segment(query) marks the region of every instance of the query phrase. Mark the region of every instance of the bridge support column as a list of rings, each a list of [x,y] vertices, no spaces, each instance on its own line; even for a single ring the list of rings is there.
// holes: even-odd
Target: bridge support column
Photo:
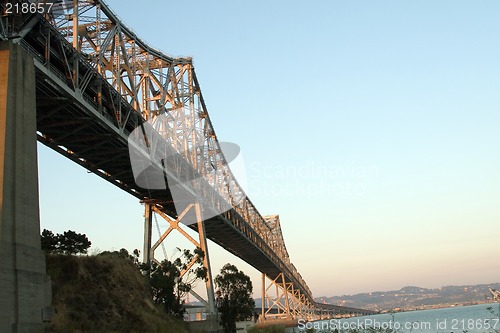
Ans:
[[[195,207],[197,219],[198,230],[200,242],[200,247],[204,253],[204,265],[207,270],[207,279],[206,283],[208,303],[209,307],[209,313],[216,314],[215,304],[215,300],[213,284],[213,280],[210,262],[206,235],[204,223],[201,210],[199,204],[196,204]]]
[[[143,263],[148,265],[150,265],[152,256],[151,255],[152,223],[152,219],[153,215],[152,206],[150,203],[145,203],[144,226],[144,236],[143,259]]]
[[[270,278],[264,274],[262,276],[262,312],[260,317],[260,321],[273,320],[291,320],[306,319],[311,320],[316,318],[314,306],[300,290],[295,288],[292,282],[287,282],[283,273],[281,273],[273,279]],[[269,279],[270,283],[266,287],[266,277]]]
[[[265,321],[265,315],[266,297],[266,274],[264,273],[262,273],[262,285],[261,304],[261,320]]]
[[[152,205],[149,203],[145,203],[144,224],[144,233],[143,256],[143,263],[146,264],[147,270],[146,278],[145,280],[148,287],[150,287],[150,283],[152,253],[151,249],[152,233],[152,222],[153,214]]]
[[[203,303],[206,309],[206,323],[203,328],[207,332],[216,332],[219,328],[217,310],[215,304],[215,299],[212,275],[205,229],[201,207],[199,203],[194,203],[187,206],[184,211],[179,214],[177,219],[173,219],[163,212],[154,204],[146,202],[145,225],[145,229],[144,260],[146,260],[146,251],[150,261],[157,261],[155,258],[155,251],[162,243],[172,231],[176,230],[181,234],[195,246],[200,248],[204,253],[203,265],[207,270],[207,279],[206,283],[207,295],[207,301],[195,292],[191,290],[191,294],[201,302]],[[151,229],[153,213],[156,213],[169,223],[168,228],[152,246],[151,239]],[[199,241],[190,236],[181,226],[181,222],[184,218],[191,219],[195,216],[198,229]],[[190,268],[198,258],[196,255],[188,265]],[[187,271],[187,270],[184,270],[181,274],[181,279]]]
[[[1,42],[0,47],[0,332],[32,332],[41,330],[46,308],[50,305],[51,297],[50,278],[46,275],[45,258],[41,249],[40,236],[37,160],[35,81],[35,72],[33,60],[20,46],[11,42]]]
[[[196,203],[194,209],[195,207],[197,221],[200,244],[200,247],[204,253],[204,266],[207,270],[207,279],[206,284],[208,304],[207,322],[209,327],[208,328],[210,332],[216,332],[218,329],[218,316],[217,311],[215,305],[215,297],[213,285],[213,280],[210,263],[206,236],[204,223],[200,204]]]
[[[281,273],[275,278],[270,280],[271,283],[266,287],[266,275],[263,273],[263,296],[262,294],[263,302],[261,320],[264,321],[268,319],[279,319],[283,320],[288,319],[293,319],[291,315],[289,297],[290,297],[284,275],[285,274]],[[271,313],[276,310],[277,310],[277,313]]]

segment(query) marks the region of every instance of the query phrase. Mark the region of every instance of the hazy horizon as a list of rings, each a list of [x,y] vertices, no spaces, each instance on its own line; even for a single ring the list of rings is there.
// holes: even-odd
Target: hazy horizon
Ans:
[[[333,297],[352,296],[360,294],[366,294],[383,292],[387,292],[398,291],[408,287],[423,288],[423,289],[434,290],[443,288],[448,287],[458,287],[481,286],[487,286],[491,285],[500,284],[500,282],[491,282],[489,283],[477,283],[473,284],[453,285],[445,285],[432,287],[428,287],[416,285],[406,285],[399,288],[394,289],[378,290],[367,291],[354,293],[343,294],[333,295],[328,295],[314,296],[315,298],[328,297]]]

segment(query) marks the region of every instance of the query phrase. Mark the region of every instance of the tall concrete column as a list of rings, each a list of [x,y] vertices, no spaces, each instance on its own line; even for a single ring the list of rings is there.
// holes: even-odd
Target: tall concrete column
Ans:
[[[44,309],[51,303],[50,279],[46,274],[45,260],[40,241],[37,156],[35,86],[35,72],[33,59],[18,45],[11,42],[1,42],[0,47],[0,332],[33,332],[41,329]]]

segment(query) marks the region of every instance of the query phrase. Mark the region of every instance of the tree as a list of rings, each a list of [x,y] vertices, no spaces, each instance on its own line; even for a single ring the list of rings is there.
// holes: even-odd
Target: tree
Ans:
[[[63,254],[67,255],[78,254],[86,254],[91,245],[91,243],[85,234],[80,234],[70,230],[67,231],[62,234],[54,234],[51,230],[43,229],[41,236],[41,240],[42,250],[43,250],[50,254]]]
[[[184,302],[184,298],[191,290],[198,279],[207,280],[207,274],[206,268],[202,266],[204,257],[204,253],[200,248],[196,248],[193,253],[189,250],[185,250],[181,251],[181,256],[172,261],[165,259],[159,264],[152,262],[150,269],[150,285],[154,303],[163,304],[165,309],[168,314],[178,317],[182,317],[185,311],[183,307]],[[142,265],[143,272],[147,274],[148,268]]]
[[[250,278],[243,272],[238,270],[237,267],[228,263],[221,270],[220,274],[216,276],[215,280],[216,292],[216,301],[220,317],[220,321],[225,333],[231,333],[236,332],[236,321],[244,320],[253,316],[254,314],[255,303],[252,297],[253,287]]]
[[[59,249],[61,253],[69,255],[81,253],[82,254],[86,254],[88,250],[91,245],[91,243],[88,239],[85,234],[79,234],[73,231],[69,230],[63,233],[60,237],[59,244]]]
[[[42,231],[41,238],[41,248],[48,253],[55,253],[57,249],[58,243],[58,238],[52,231],[45,229]]]

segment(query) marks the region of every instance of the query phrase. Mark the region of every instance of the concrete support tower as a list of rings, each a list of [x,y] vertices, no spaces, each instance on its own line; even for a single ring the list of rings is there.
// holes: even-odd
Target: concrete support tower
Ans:
[[[45,260],[40,243],[36,124],[35,72],[33,59],[20,46],[11,42],[1,42],[0,47],[0,332],[32,332],[40,330],[44,315],[44,310],[51,302],[50,280],[46,273]]]

